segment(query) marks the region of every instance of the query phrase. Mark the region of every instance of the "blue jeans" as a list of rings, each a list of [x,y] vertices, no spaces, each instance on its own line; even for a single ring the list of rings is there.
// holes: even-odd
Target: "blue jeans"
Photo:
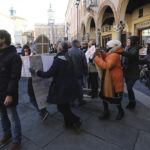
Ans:
[[[36,108],[40,115],[42,115],[46,112],[47,112],[46,108],[44,108],[40,110],[39,108],[35,97],[30,97],[30,101],[35,108]]]
[[[125,81],[127,86],[128,96],[128,98],[130,102],[135,102],[135,95],[133,89],[134,84],[136,83],[136,79],[127,79],[126,77]]]
[[[13,143],[17,142],[21,142],[22,136],[21,129],[21,125],[19,117],[17,112],[17,108],[16,106],[8,107],[6,108],[4,105],[0,110],[0,115],[3,132],[4,137],[5,135],[12,134],[13,142]]]

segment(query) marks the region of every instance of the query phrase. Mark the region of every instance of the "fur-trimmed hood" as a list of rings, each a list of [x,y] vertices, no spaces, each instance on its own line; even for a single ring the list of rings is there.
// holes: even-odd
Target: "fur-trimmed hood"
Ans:
[[[112,48],[109,52],[109,53],[113,53],[118,52],[119,53],[123,52],[123,50],[121,46],[119,46]]]

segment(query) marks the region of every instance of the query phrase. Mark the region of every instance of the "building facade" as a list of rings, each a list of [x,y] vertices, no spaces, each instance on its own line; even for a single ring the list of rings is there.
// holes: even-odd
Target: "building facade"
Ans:
[[[11,34],[12,42],[13,43],[15,43],[15,39],[14,30],[15,26],[13,20],[8,16],[0,12],[0,21],[1,19],[0,24],[0,30],[6,30]]]
[[[63,24],[57,24],[55,23],[54,12],[52,8],[51,3],[50,6],[48,10],[48,23],[46,24],[35,24],[35,39],[37,39],[39,37],[43,36],[47,38],[48,40],[49,38],[49,44],[50,44],[54,45],[58,40],[63,41],[65,36],[65,25]]]
[[[27,43],[30,43],[34,41],[34,36],[33,38],[34,34],[32,30],[30,30],[30,28],[28,26],[29,23],[27,19],[17,16],[16,15],[16,11],[12,6],[10,9],[10,14],[9,18],[11,19],[13,23],[14,39],[14,44],[19,44],[23,45]]]
[[[51,25],[41,24],[35,24],[35,30],[33,31],[35,31],[34,35],[36,40],[39,36],[43,35],[47,37],[50,41],[51,44],[55,44],[55,42],[59,40],[62,41],[64,40],[65,34],[65,25],[63,24],[54,24],[52,29]],[[52,35],[53,33],[53,37]]]
[[[140,38],[140,43],[144,45],[146,42],[150,37],[150,1],[146,0],[94,0],[69,0],[68,9],[67,7],[65,23],[66,24],[66,28],[70,27],[70,33],[76,33],[74,34],[69,34],[71,40],[77,33],[77,26],[79,29],[78,28],[80,34],[79,39],[82,40],[95,40],[98,46],[105,47],[107,42],[108,41],[112,39],[117,39],[122,41],[123,45],[125,45],[126,40],[128,36],[133,35],[138,35]],[[79,2],[79,5],[77,10],[75,3],[76,5],[77,1]],[[74,25],[79,21],[79,25]],[[77,16],[76,16],[79,12],[78,19]],[[75,10],[76,7],[76,12],[72,10]],[[72,11],[73,11],[74,12],[70,13]],[[73,19],[74,17],[74,20],[70,20]]]

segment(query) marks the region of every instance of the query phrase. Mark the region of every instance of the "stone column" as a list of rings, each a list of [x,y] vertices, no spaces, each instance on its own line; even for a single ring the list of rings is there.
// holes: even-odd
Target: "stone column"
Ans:
[[[96,44],[100,49],[101,45],[101,33],[99,28],[96,32]]]
[[[86,33],[86,41],[89,42],[90,34],[88,33]]]
[[[125,27],[125,25],[121,20],[120,22],[117,26],[116,24],[116,30],[117,38],[116,39],[120,41],[122,40],[121,37],[123,31]]]

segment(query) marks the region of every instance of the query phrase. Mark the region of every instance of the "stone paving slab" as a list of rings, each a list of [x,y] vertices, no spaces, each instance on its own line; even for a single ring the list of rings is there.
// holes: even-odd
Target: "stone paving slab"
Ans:
[[[33,142],[32,142],[26,138],[24,136],[23,138],[21,148],[20,150],[42,150],[42,149],[38,147],[40,146],[33,144]],[[7,146],[6,146],[1,150],[10,150],[12,145],[11,141]]]
[[[34,143],[38,145],[39,145],[40,149],[41,148],[48,144],[51,140],[55,139],[64,129],[63,127],[63,123],[55,119],[50,117],[44,122],[40,120],[39,119],[37,115],[35,113],[35,115],[29,118],[27,118],[24,120],[22,120],[23,135],[29,139]]]
[[[141,131],[135,147],[135,150],[150,150],[150,133],[142,132]]]
[[[54,141],[47,146],[44,150],[122,150],[118,146],[111,144],[108,143],[95,137],[90,135],[83,132],[79,135],[76,135],[76,134],[72,132],[66,131]]]
[[[110,120],[105,121],[101,121],[96,117],[95,116],[90,119],[84,124],[83,129],[89,133],[107,141],[109,143],[117,144],[119,146],[123,149],[130,150],[132,150],[136,141],[137,136],[138,132],[137,130],[128,126],[120,124],[120,121]]]

